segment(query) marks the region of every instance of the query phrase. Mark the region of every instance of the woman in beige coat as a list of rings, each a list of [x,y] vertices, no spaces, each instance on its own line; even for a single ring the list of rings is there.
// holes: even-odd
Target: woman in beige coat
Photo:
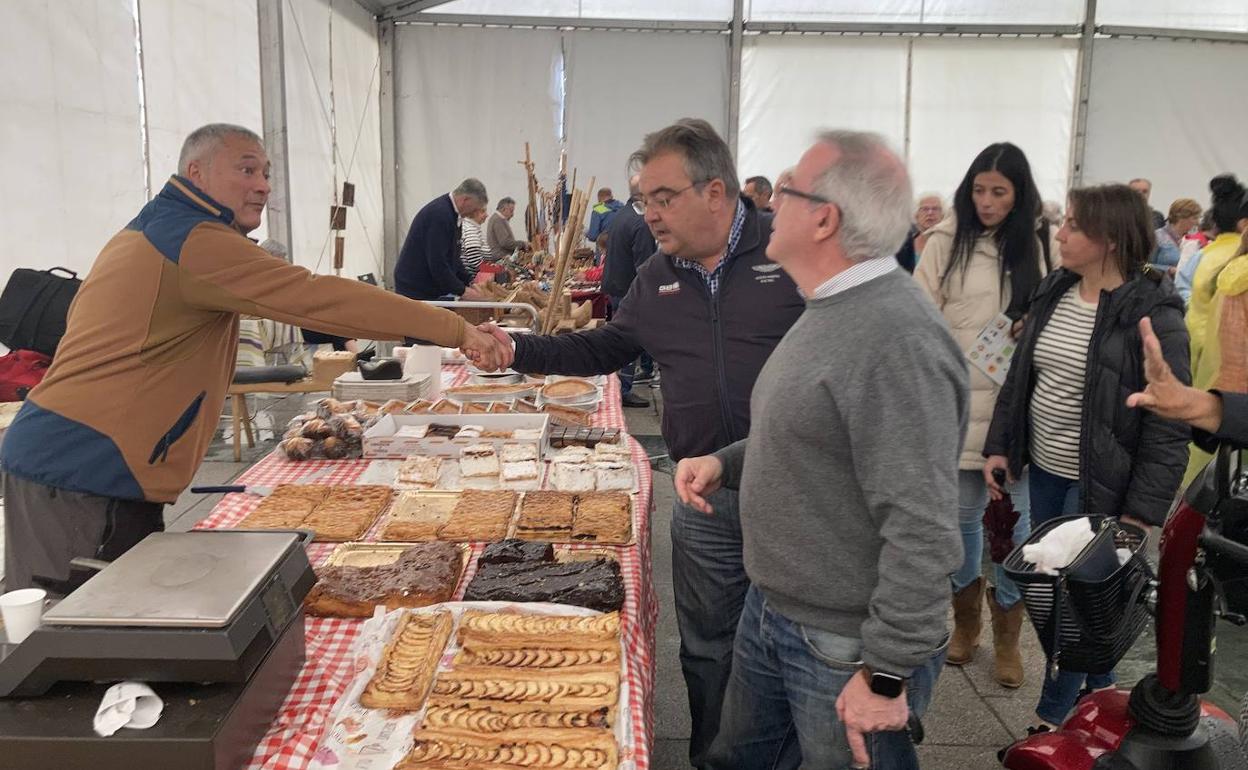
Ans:
[[[1048,224],[1036,225],[1041,213],[1041,200],[1024,153],[1011,143],[989,145],[971,164],[954,197],[953,214],[931,230],[914,276],[941,311],[963,351],[971,352],[980,333],[1002,313],[1015,323],[1024,315],[1029,297],[1049,268],[1052,249]],[[959,473],[959,512],[964,548],[964,564],[953,576],[955,626],[946,662],[959,666],[972,660],[979,640],[985,584],[981,574],[983,543],[982,516],[989,497],[982,473],[984,442],[1000,386],[976,366],[971,366],[971,412]],[[1023,616],[1019,589],[997,564],[992,588],[987,590],[994,640],[993,678],[1004,687],[1017,688],[1024,682],[1019,637]],[[1030,530],[1027,481],[1014,479],[1007,487],[1020,518],[1014,530],[1014,545],[1023,542]]]

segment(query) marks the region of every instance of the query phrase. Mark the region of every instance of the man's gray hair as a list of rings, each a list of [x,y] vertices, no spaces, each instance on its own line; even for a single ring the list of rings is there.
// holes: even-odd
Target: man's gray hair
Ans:
[[[913,195],[910,179],[903,163],[880,136],[873,133],[844,130],[832,130],[819,133],[818,140],[840,150],[840,156],[815,180],[813,192],[829,199],[839,208],[841,217],[841,242],[847,257],[855,261],[893,256],[906,238],[911,226]]]
[[[646,135],[642,146],[629,157],[630,170],[638,168],[660,154],[674,152],[682,156],[686,173],[693,184],[703,184],[718,178],[723,181],[727,195],[734,198],[741,193],[734,162],[728,146],[707,121],[694,118],[682,118],[672,125]]]
[[[466,178],[453,192],[454,195],[462,195],[474,197],[483,207],[488,203],[488,195],[485,187],[483,183],[477,179],[473,178]]]
[[[187,136],[181,149],[178,165],[178,174],[185,176],[189,170],[189,164],[195,161],[204,162],[209,160],[229,136],[240,136],[263,146],[263,139],[253,131],[242,126],[225,123],[212,123],[200,127]]]
[[[510,197],[503,197],[498,203],[496,209],[501,211],[506,206],[515,204],[515,200]]]
[[[943,210],[945,204],[944,199],[941,193],[929,190],[918,194],[915,199],[915,205],[916,209],[925,199],[934,198],[940,202]]]

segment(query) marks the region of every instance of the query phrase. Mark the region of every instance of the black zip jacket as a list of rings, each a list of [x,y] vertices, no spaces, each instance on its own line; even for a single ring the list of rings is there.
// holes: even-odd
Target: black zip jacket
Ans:
[[[602,279],[602,291],[610,298],[621,298],[626,295],[636,275],[637,268],[647,260],[656,250],[655,240],[642,216],[633,208],[634,198],[630,198],[628,203],[616,213],[608,229],[609,235]]]
[[[772,216],[758,212],[749,205],[736,253],[723,270],[718,294],[713,299],[703,278],[693,270],[676,267],[671,258],[658,252],[639,267],[635,281],[612,320],[597,330],[554,336],[516,335],[515,370],[585,376],[615,372],[647,350],[659,365],[664,403],[663,434],[673,461],[711,453],[749,435],[749,401],[757,375],[774,348],[806,306],[789,276],[765,256]]]
[[[1092,338],[1089,344],[1083,402],[1080,459],[1081,512],[1131,516],[1151,524],[1162,525],[1186,468],[1190,431],[1187,426],[1126,405],[1127,396],[1146,388],[1138,320],[1149,316],[1171,370],[1181,382],[1190,384],[1190,357],[1183,303],[1170,280],[1152,269],[1132,275],[1120,288],[1101,294]],[[1048,322],[1060,298],[1080,279],[1077,274],[1060,268],[1048,275],[1034,293],[1005,384],[998,396],[983,455],[1007,455],[1011,474],[1018,477],[1029,460],[1030,400],[1035,385],[1034,352],[1038,335]]]

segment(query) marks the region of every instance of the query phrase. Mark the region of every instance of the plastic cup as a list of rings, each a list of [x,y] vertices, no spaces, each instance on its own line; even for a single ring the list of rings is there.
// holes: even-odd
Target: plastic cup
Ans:
[[[32,588],[13,591],[0,595],[0,609],[9,643],[19,644],[41,625],[41,618],[47,591]]]

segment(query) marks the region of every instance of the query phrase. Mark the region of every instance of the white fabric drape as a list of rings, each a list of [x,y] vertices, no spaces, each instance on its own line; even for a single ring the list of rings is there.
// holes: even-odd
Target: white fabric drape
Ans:
[[[759,173],[766,176],[774,183],[779,172],[796,164],[802,152],[813,142],[815,132],[822,128],[847,128],[879,132],[900,152],[904,141],[906,58],[906,41],[895,38],[866,39],[778,36],[747,37],[743,53],[738,164],[742,179]]]
[[[1218,30],[1248,32],[1248,4],[1241,0],[1099,0],[1097,8],[1097,23],[1102,24],[1189,29]]]
[[[524,156],[524,142],[529,142],[538,177],[549,188],[557,170],[559,151],[558,93],[560,38],[558,31],[400,26],[396,34],[395,63],[396,116],[396,148],[399,190],[397,227],[400,244],[415,213],[435,196],[447,193],[466,177],[477,177],[484,183],[493,204],[506,195],[518,200],[518,211],[513,227],[521,238],[527,193],[526,174],[519,162]]]
[[[130,221],[145,201],[134,20],[130,3],[113,0],[65,0],[54,2],[8,2],[0,28],[0,166],[7,176],[0,188],[0,225],[6,245],[0,252],[0,286],[16,267],[47,268],[58,264],[85,274],[107,240]]]
[[[513,0],[455,0],[429,9],[426,13],[441,14],[503,15],[541,17],[706,20],[729,20],[732,15],[732,0],[687,0],[677,3],[666,0],[636,0],[623,4],[616,0],[527,0],[520,2]]]
[[[619,200],[627,199],[627,157],[641,145],[644,135],[684,117],[704,118],[723,136],[726,122],[728,57],[727,36],[695,33],[575,31],[563,33],[567,73],[566,109],[568,162],[578,170],[578,187],[588,184],[591,177],[597,178],[596,187],[610,186]],[[686,88],[656,88],[655,84],[678,78]]]
[[[140,0],[152,194],[157,194],[170,175],[176,173],[179,152],[187,134],[206,123],[223,122],[241,125],[263,135],[257,13],[255,0],[180,0],[177,4],[160,0]],[[250,235],[262,240],[267,236],[264,224]]]
[[[902,23],[932,22],[937,23],[1075,23],[1082,20],[1083,0],[1046,0],[1042,2],[1020,2],[1016,0],[839,0],[833,4],[825,0],[746,0],[745,19],[759,21],[808,21]]]
[[[1208,206],[1210,178],[1219,173],[1234,172],[1242,179],[1248,179],[1248,145],[1243,138],[1248,121],[1248,100],[1244,99],[1245,46],[1191,42],[1128,40],[1097,40],[1094,49],[1084,173],[1085,183],[1124,181],[1143,176],[1153,181],[1152,206],[1165,214],[1172,199],[1189,196]]]
[[[951,197],[974,157],[991,142],[1010,141],[1025,151],[1042,198],[1064,201],[1067,184],[1076,74],[1077,42],[1069,40],[1035,40],[921,39],[914,42],[911,85],[911,136],[909,163],[916,190],[934,190]]]
[[[285,61],[290,175],[291,255],[294,262],[325,275],[333,272],[333,234],[329,229],[330,208],[343,181],[355,184],[355,205],[347,212],[343,277],[372,273],[380,279],[384,272],[379,113],[379,49],[374,18],[352,0],[308,0],[284,4]],[[337,153],[331,138],[331,113],[336,125]],[[330,65],[331,10],[332,14],[332,73]]]

